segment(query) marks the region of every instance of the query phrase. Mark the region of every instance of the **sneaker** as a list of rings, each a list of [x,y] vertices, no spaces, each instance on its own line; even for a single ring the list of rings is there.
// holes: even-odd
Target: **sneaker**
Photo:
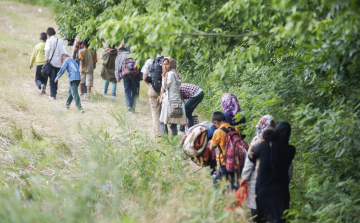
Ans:
[[[46,86],[47,85],[43,84],[41,86],[41,94],[45,94]]]
[[[56,100],[56,97],[52,97],[49,99],[53,100]]]
[[[133,113],[131,108],[128,108],[127,112],[126,113],[126,114],[130,114]]]
[[[83,111],[82,107],[79,111],[80,113],[84,113],[84,109]]]
[[[69,109],[69,105],[65,104],[64,103],[63,107],[68,110]]]
[[[179,130],[178,135],[184,136],[185,134],[185,132],[184,131],[180,131]]]
[[[105,92],[103,92],[103,95],[106,96],[108,94]]]
[[[114,94],[112,94],[111,97],[114,98],[117,96]]]

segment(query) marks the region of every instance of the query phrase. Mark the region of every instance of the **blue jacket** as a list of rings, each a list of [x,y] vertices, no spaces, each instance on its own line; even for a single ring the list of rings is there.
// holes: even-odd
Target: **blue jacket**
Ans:
[[[62,76],[65,71],[67,71],[69,78],[69,83],[76,80],[81,80],[80,73],[78,65],[74,60],[69,57],[63,62],[62,66],[58,73],[56,78],[57,80]]]

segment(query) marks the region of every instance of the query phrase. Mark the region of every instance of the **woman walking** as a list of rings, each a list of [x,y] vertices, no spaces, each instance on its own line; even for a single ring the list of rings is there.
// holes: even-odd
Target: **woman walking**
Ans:
[[[167,124],[170,124],[170,128],[173,135],[177,135],[177,124],[186,124],[185,113],[185,107],[182,103],[183,112],[183,116],[179,118],[170,117],[169,105],[169,101],[181,101],[180,93],[179,92],[181,83],[181,79],[179,75],[176,70],[176,61],[177,60],[173,59],[166,58],[162,60],[163,67],[162,88],[160,97],[157,99],[161,102],[162,106],[160,117],[160,127],[162,133],[168,134]]]
[[[246,198],[246,205],[250,210],[252,217],[256,216],[257,214],[257,208],[255,198],[256,177],[255,168],[255,163],[251,162],[248,156],[247,156],[245,160],[244,168],[243,168],[241,177],[242,181],[240,182],[246,181],[249,186],[248,192],[248,196]],[[256,135],[252,140],[249,148],[249,152],[250,154],[253,149],[253,148],[259,144],[260,144],[261,140],[261,136],[264,131],[270,127],[276,128],[275,127],[275,121],[272,115],[264,115],[259,121],[256,125]],[[257,222],[255,218],[252,221]],[[240,185],[242,184],[241,182]]]
[[[277,223],[285,223],[287,220],[281,219],[285,210],[289,209],[290,198],[289,187],[290,180],[288,174],[289,168],[294,157],[296,150],[294,146],[289,145],[289,140],[291,132],[290,124],[286,122],[281,122],[276,126],[277,140],[262,142],[253,149],[253,156],[250,160],[255,163],[257,159],[260,159],[260,164],[256,181],[256,201],[258,213],[258,217],[257,222],[260,223],[264,222]]]

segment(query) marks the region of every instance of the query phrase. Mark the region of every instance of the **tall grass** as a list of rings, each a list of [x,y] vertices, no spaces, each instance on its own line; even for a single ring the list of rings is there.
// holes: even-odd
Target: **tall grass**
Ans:
[[[83,138],[84,154],[81,160],[73,161],[79,165],[79,177],[70,177],[59,174],[60,170],[55,161],[60,152],[64,155],[72,155],[67,152],[76,149],[62,143],[56,143],[57,149],[51,154],[47,149],[51,143],[44,141],[22,141],[14,147],[12,155],[17,159],[12,167],[0,166],[5,176],[16,175],[15,179],[8,178],[0,179],[0,216],[1,222],[238,222],[243,220],[243,212],[231,213],[224,210],[233,199],[215,191],[210,182],[210,176],[203,171],[189,171],[189,163],[182,160],[181,155],[181,150],[167,142],[155,144],[144,131],[135,129],[118,114],[113,113],[114,117],[118,123],[120,128],[124,129],[123,133],[118,135],[111,135],[106,130],[95,131],[89,127],[79,129]],[[35,169],[29,174],[25,169]]]

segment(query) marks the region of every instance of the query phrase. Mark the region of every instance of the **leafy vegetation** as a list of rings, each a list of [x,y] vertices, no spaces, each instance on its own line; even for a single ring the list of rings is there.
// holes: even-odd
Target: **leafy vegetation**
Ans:
[[[178,59],[179,69],[184,81],[200,85],[207,94],[199,109],[208,118],[213,111],[220,109],[220,97],[225,91],[238,95],[242,110],[241,116],[245,116],[249,122],[244,126],[249,141],[255,132],[254,125],[262,115],[271,114],[278,121],[289,121],[293,128],[291,141],[296,147],[295,172],[291,185],[291,207],[288,218],[292,222],[358,222],[360,215],[360,176],[359,171],[360,144],[359,117],[360,99],[359,95],[360,71],[359,51],[360,45],[360,5],[358,0],[327,1],[283,0],[231,0],[227,1],[211,0],[186,1],[182,0],[136,0],[114,1],[61,0],[62,4],[72,9],[57,14],[56,18],[62,34],[68,37],[77,34],[82,37],[90,37],[97,28],[97,35],[92,41],[92,46],[99,47],[105,43],[118,43],[125,38],[142,65],[148,57],[154,57],[159,51]],[[224,203],[215,200],[212,188],[201,188],[202,182],[184,173],[175,149],[168,146],[162,149],[148,142],[142,132],[135,132],[124,148],[113,141],[104,132],[99,135],[91,133],[84,146],[90,152],[79,165],[89,174],[83,179],[70,182],[61,180],[60,197],[52,193],[55,183],[50,188],[12,189],[14,193],[2,192],[4,196],[8,196],[9,206],[2,206],[0,217],[21,218],[14,214],[4,215],[5,211],[22,209],[21,198],[49,197],[49,199],[34,199],[35,204],[25,210],[29,216],[40,217],[35,207],[42,207],[41,213],[58,216],[61,222],[77,218],[81,221],[93,222],[93,216],[126,221],[142,221],[145,212],[148,216],[160,216],[146,210],[156,211],[153,205],[177,209],[180,217],[173,220],[186,221],[217,221],[234,219],[223,210]],[[101,189],[103,185],[110,185],[112,190]],[[18,200],[10,200],[13,194],[18,195]],[[79,211],[86,214],[78,216]]]
[[[359,196],[359,162],[355,161],[359,158],[360,132],[358,126],[360,101],[358,84],[360,80],[359,42],[360,6],[358,0],[332,1],[254,0],[250,1],[234,0],[227,1],[209,0],[187,1],[183,0],[155,1],[128,0],[111,7],[102,7],[103,13],[89,19],[82,20],[77,30],[82,36],[89,36],[92,30],[98,27],[97,39],[92,42],[95,47],[106,40],[116,43],[125,38],[142,63],[148,57],[152,57],[159,51],[179,59],[180,70],[185,82],[189,82],[200,85],[206,92],[205,101],[200,105],[208,118],[212,111],[220,109],[220,96],[226,92],[234,93],[240,98],[243,114],[249,121],[245,128],[246,134],[250,136],[254,135],[254,124],[263,114],[271,114],[279,121],[289,121],[293,127],[292,143],[297,146],[296,169],[296,176],[291,185],[292,192],[290,220],[294,222],[356,222],[360,215]],[[81,7],[81,0],[76,4]]]

